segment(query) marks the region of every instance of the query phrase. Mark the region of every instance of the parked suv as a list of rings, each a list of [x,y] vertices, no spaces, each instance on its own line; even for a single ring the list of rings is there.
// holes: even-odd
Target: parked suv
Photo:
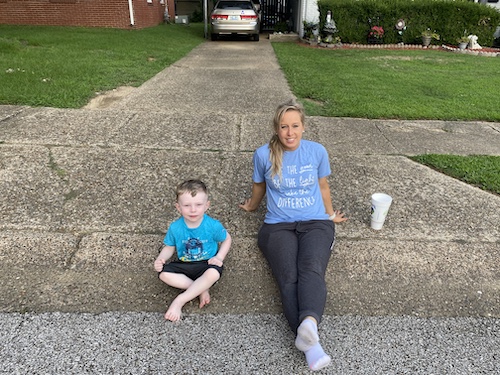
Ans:
[[[211,39],[216,41],[219,35],[235,35],[239,34],[251,36],[255,41],[259,41],[260,23],[259,11],[251,0],[219,0],[216,4],[211,15]]]

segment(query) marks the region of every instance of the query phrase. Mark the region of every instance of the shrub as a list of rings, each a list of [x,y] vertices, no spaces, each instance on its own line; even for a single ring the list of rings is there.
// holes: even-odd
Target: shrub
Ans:
[[[493,35],[500,22],[500,12],[490,7],[465,0],[417,0],[413,1],[401,0],[318,0],[318,6],[320,13],[320,29],[323,29],[328,9],[332,12],[332,16],[336,23],[339,37],[346,43],[365,43],[368,34],[372,26],[381,26],[385,30],[384,39],[385,43],[395,43],[399,41],[408,44],[421,44],[421,33],[429,28],[440,35],[442,43],[455,45],[457,36],[462,34],[465,29],[478,36],[480,45],[489,46],[493,45]],[[399,19],[404,19],[406,26],[404,32],[399,34],[396,25]]]

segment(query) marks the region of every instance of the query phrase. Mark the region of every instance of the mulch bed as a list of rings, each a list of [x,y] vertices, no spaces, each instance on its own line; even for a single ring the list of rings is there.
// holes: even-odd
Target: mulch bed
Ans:
[[[431,50],[444,51],[483,56],[500,57],[500,48],[482,47],[482,49],[468,49],[462,50],[455,46],[449,45],[432,45],[425,47],[419,44],[412,45],[408,44],[342,44],[344,43],[336,44],[318,43],[303,39],[299,39],[299,43],[306,46],[313,48],[345,49],[373,49],[396,50]]]

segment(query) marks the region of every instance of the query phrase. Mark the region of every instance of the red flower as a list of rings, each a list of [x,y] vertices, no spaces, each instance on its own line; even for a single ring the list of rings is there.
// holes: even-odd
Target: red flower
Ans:
[[[380,39],[383,37],[384,33],[384,31],[383,27],[379,26],[373,26],[369,34],[369,37]]]

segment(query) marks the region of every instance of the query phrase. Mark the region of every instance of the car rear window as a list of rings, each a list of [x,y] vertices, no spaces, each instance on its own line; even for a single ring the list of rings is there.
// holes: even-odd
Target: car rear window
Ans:
[[[253,9],[252,3],[249,1],[221,1],[217,4],[216,8],[219,9]]]

